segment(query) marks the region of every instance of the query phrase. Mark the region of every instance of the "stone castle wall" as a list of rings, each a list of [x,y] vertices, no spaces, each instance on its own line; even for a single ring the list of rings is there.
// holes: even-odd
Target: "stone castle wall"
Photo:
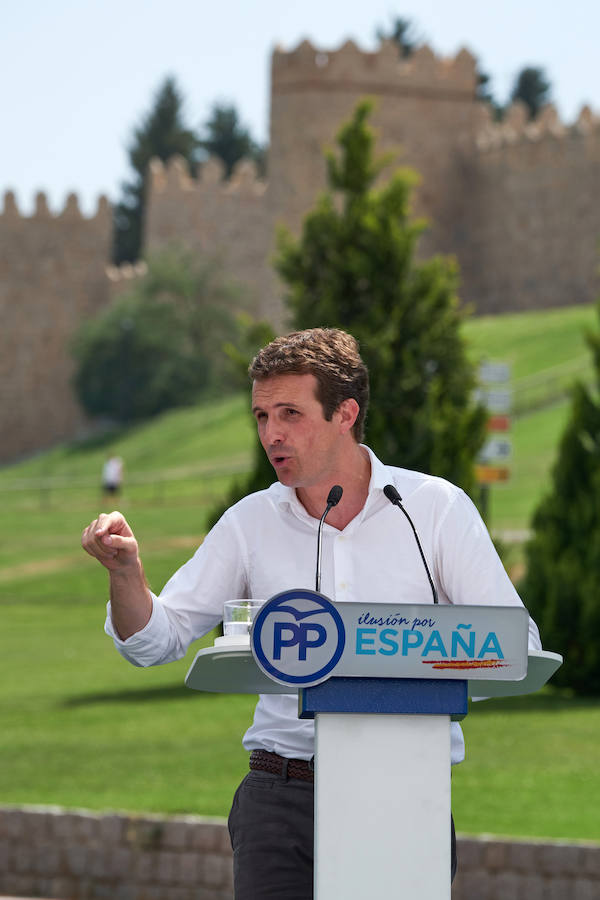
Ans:
[[[468,248],[464,243],[460,251],[468,297],[487,312],[496,313],[511,309],[547,308],[594,301],[598,291],[597,273],[600,230],[600,121],[586,108],[572,127],[566,128],[558,119],[554,109],[548,106],[534,123],[527,124],[524,110],[515,107],[505,123],[484,129],[478,136],[477,151],[470,166],[470,185],[473,199],[467,221]]]
[[[61,214],[50,214],[44,193],[37,196],[35,212],[29,218],[20,215],[12,192],[7,192],[0,220],[0,415],[0,462],[11,460],[71,438],[90,427],[75,399],[71,386],[73,366],[69,350],[71,336],[80,322],[89,318],[108,301],[108,285],[105,270],[111,243],[111,217],[107,201],[101,197],[95,216],[86,219],[80,213],[76,197],[71,194]]]
[[[324,149],[333,146],[338,130],[364,96],[375,100],[372,118],[379,153],[394,151],[397,164],[414,167],[422,177],[414,198],[414,214],[427,216],[431,224],[421,241],[419,254],[449,253],[457,256],[461,272],[461,298],[480,314],[590,302],[597,297],[598,241],[600,234],[600,120],[585,108],[575,124],[567,129],[549,106],[535,123],[527,123],[524,110],[516,105],[502,124],[493,124],[487,107],[476,99],[476,61],[466,49],[447,59],[438,57],[426,46],[402,60],[394,44],[385,41],[377,52],[365,53],[349,40],[339,50],[324,53],[305,40],[292,52],[274,51],[271,63],[271,109],[268,181],[259,180],[251,163],[241,162],[226,182],[216,160],[203,165],[199,180],[193,179],[180,159],[152,163],[144,235],[145,253],[178,241],[208,257],[218,257],[229,277],[240,282],[256,315],[270,320],[278,331],[287,327],[283,288],[273,271],[276,226],[283,224],[297,233],[303,218],[325,185]],[[82,218],[73,195],[60,215],[51,215],[41,194],[33,217],[21,216],[9,192],[0,219],[0,309],[3,325],[0,349],[2,447],[0,461],[8,461],[76,435],[86,424],[70,389],[72,366],[67,345],[77,324],[126,289],[141,267],[109,268],[111,217],[105,199],[92,219]]]
[[[87,900],[94,897],[115,900],[232,900],[232,855],[226,822],[188,816],[165,819],[155,816],[100,814],[83,811],[66,811],[56,808],[0,808],[0,893],[14,896],[56,898],[60,900]],[[452,889],[452,900],[596,900],[600,893],[600,845],[596,844],[511,840],[491,837],[469,838],[457,836],[458,870]]]
[[[302,219],[325,184],[324,148],[333,147],[337,131],[363,97],[371,97],[376,105],[370,121],[378,137],[377,152],[395,151],[397,163],[415,168],[422,178],[414,200],[415,215],[425,215],[431,223],[419,246],[422,257],[438,252],[456,255],[462,272],[461,298],[479,314],[591,302],[597,296],[597,246],[600,235],[600,207],[596,201],[600,184],[600,121],[585,108],[572,128],[563,126],[552,107],[547,107],[535,123],[527,123],[524,109],[515,104],[502,124],[493,124],[488,108],[476,99],[476,61],[465,49],[449,60],[436,57],[428,47],[421,47],[411,58],[401,59],[395,46],[385,41],[376,53],[363,53],[350,41],[335,52],[321,52],[306,40],[291,52],[274,51],[271,72],[271,116],[268,179],[266,186],[247,174],[246,199],[242,199],[237,176],[229,185],[219,182],[213,166],[200,182],[193,182],[186,171],[160,172],[153,182],[146,240],[151,248],[177,239],[210,252],[219,249],[231,270],[257,297],[257,309],[279,326],[283,323],[282,289],[271,269],[275,225],[282,222],[298,233]]]
[[[214,158],[203,166],[199,180],[191,179],[186,162],[179,158],[172,158],[165,167],[158,159],[151,164],[148,206],[145,225],[145,246],[149,252],[174,242],[182,242],[205,257],[218,259],[226,272],[238,281],[247,295],[249,304],[257,316],[281,325],[281,305],[278,301],[274,274],[270,258],[273,251],[273,222],[267,185],[258,178],[254,164],[248,161],[239,162],[228,181],[223,181],[223,166]]]

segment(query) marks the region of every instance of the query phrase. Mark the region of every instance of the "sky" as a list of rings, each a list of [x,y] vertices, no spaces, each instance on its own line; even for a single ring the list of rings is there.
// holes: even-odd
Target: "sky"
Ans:
[[[387,0],[303,0],[302,4],[279,0],[166,0],[24,0],[4,6],[0,22],[0,107],[3,127],[0,143],[0,200],[6,189],[15,191],[20,211],[30,215],[37,190],[46,192],[51,210],[59,213],[69,192],[78,194],[82,211],[91,215],[101,194],[118,201],[122,182],[132,177],[126,152],[134,129],[151,107],[154,93],[167,75],[174,75],[185,99],[186,122],[195,129],[205,123],[215,102],[233,103],[252,136],[262,143],[268,139],[270,53],[276,45],[290,51],[305,37],[321,50],[336,49],[350,37],[365,51],[377,48],[376,29],[390,27],[395,16],[410,19],[416,32],[438,55],[453,56],[464,46],[478,58],[481,69],[491,76],[491,88],[498,101],[506,102],[516,73],[527,64],[544,68],[552,84],[554,101],[565,124],[573,122],[584,102],[600,115],[600,83],[597,60],[600,29],[600,4],[594,0],[503,0],[493,3],[480,0],[405,0],[401,5]]]

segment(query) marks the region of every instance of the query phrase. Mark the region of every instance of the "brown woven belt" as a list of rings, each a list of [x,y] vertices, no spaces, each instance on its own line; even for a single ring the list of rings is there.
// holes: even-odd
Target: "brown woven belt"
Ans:
[[[264,750],[253,750],[250,755],[249,766],[251,770],[260,770],[290,778],[300,779],[305,781],[314,782],[314,769],[313,760],[289,759],[272,752]]]

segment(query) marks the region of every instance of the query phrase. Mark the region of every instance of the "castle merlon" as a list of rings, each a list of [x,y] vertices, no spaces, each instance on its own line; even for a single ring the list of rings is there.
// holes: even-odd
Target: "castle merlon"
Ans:
[[[34,211],[31,215],[26,215],[21,212],[18,206],[15,194],[12,190],[7,190],[4,194],[2,211],[0,213],[0,219],[11,220],[21,219],[25,221],[73,221],[90,222],[98,220],[103,220],[110,217],[110,205],[108,199],[104,194],[99,196],[95,213],[90,216],[84,216],[80,209],[78,196],[74,193],[70,193],[67,197],[63,208],[56,215],[50,210],[46,193],[42,191],[36,193]]]
[[[346,41],[338,50],[320,50],[307,40],[303,40],[295,49],[287,52],[277,46],[272,55],[272,84],[274,92],[305,84],[316,87],[351,80],[360,84],[366,91],[371,84],[371,89],[376,90],[386,84],[389,90],[427,85],[448,92],[466,92],[474,98],[476,85],[476,58],[464,47],[453,57],[440,57],[425,43],[407,58],[402,57],[396,44],[390,40],[382,41],[378,50],[371,52],[361,50],[352,40]]]
[[[180,156],[173,156],[165,163],[156,157],[151,161],[149,171],[151,182],[151,192],[158,194],[175,191],[200,193],[207,190],[225,195],[246,195],[263,196],[268,184],[259,177],[256,165],[253,160],[243,159],[237,162],[229,178],[224,180],[225,167],[220,159],[212,157],[201,165],[198,178],[193,178],[186,160]]]
[[[545,105],[536,118],[530,121],[527,106],[520,102],[516,102],[508,109],[503,120],[495,123],[489,113],[486,120],[482,119],[475,141],[479,150],[483,152],[518,143],[537,142],[543,139],[563,139],[577,135],[586,136],[600,130],[600,118],[593,114],[589,106],[583,106],[574,124],[567,125],[561,121],[555,106],[551,104]]]

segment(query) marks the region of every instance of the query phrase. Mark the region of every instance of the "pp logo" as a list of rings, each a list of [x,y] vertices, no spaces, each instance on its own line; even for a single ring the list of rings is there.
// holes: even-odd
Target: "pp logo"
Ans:
[[[341,659],[345,643],[345,631],[343,622],[334,604],[321,594],[305,589],[294,589],[277,594],[262,606],[253,623],[251,633],[251,647],[258,666],[273,680],[298,687],[313,685],[326,679]]]

